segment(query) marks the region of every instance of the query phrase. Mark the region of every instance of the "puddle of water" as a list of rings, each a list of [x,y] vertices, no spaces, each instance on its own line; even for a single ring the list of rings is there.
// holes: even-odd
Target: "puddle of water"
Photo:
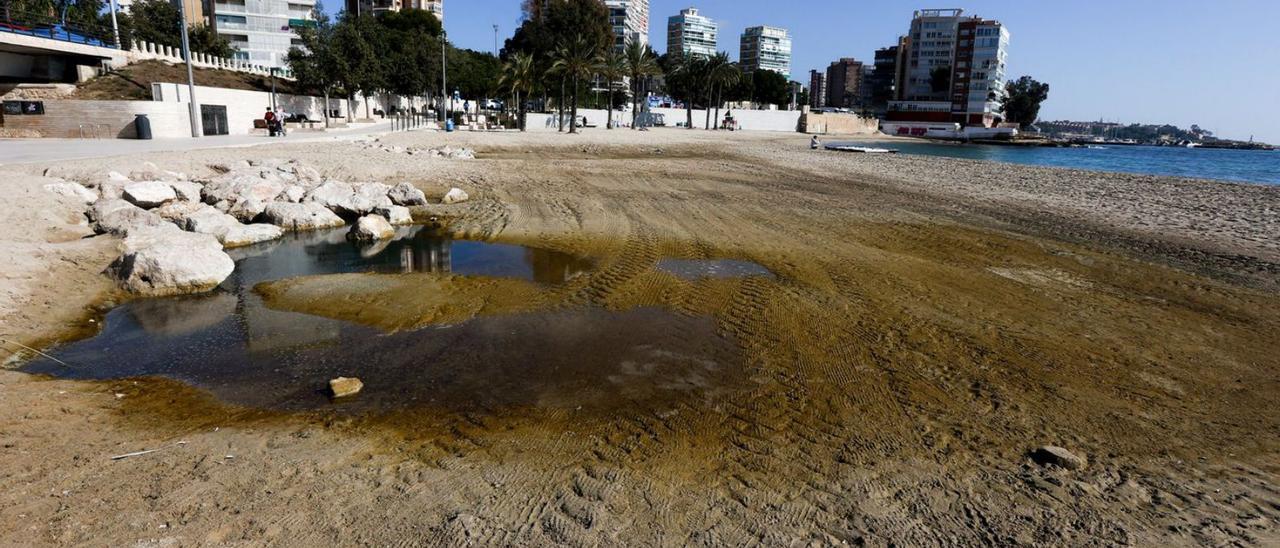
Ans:
[[[374,249],[348,243],[342,230],[301,235],[236,251],[237,270],[219,289],[207,295],[136,300],[110,311],[98,336],[55,348],[50,352],[72,368],[46,360],[30,361],[22,370],[76,379],[107,379],[163,375],[205,389],[224,401],[260,409],[301,410],[334,406],[322,391],[333,376],[357,376],[366,384],[363,393],[336,407],[344,411],[422,407],[481,411],[517,407],[541,407],[591,411],[712,398],[736,383],[742,361],[736,342],[718,334],[712,318],[682,316],[658,307],[619,312],[587,307],[479,317],[459,323],[391,334],[345,321],[268,308],[253,289],[258,283],[306,275],[358,272],[448,272],[454,275],[521,279],[542,284],[558,284],[589,272],[593,265],[589,259],[536,248],[442,239],[425,230],[405,230],[401,238]]]
[[[694,280],[710,278],[740,278],[758,276],[772,279],[776,276],[767,268],[757,263],[749,261],[732,259],[663,259],[658,264],[658,269],[686,280]]]

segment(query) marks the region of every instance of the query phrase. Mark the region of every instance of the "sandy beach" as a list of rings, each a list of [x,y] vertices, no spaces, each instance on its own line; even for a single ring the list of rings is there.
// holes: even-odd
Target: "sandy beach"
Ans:
[[[577,136],[548,133],[395,133],[372,142],[293,143],[0,166],[0,246],[7,263],[0,287],[0,507],[0,544],[13,545],[906,545],[1266,545],[1280,543],[1280,336],[1280,187],[1030,167],[941,158],[810,151],[804,135],[663,130],[592,130]],[[473,284],[421,274],[304,276],[256,288],[273,310],[334,319],[392,334],[521,312],[587,307],[621,314],[670,313],[679,329],[654,329],[660,345],[714,338],[729,341],[732,366],[688,381],[696,388],[631,404],[591,401],[581,404],[551,375],[532,388],[534,402],[478,408],[442,396],[438,405],[290,410],[262,408],[162,377],[73,382],[15,371],[32,352],[96,333],[107,310],[129,299],[102,273],[117,255],[118,237],[92,234],[81,203],[42,190],[52,177],[89,183],[148,162],[195,177],[212,176],[220,164],[273,158],[296,160],[335,180],[413,184],[435,200],[455,186],[472,196],[466,203],[431,210],[453,235],[463,239],[529,245],[592,259],[592,269],[552,289],[512,284]],[[764,266],[773,276],[688,281],[657,268],[668,260],[737,259]],[[1064,447],[1088,461],[1083,467],[1047,466],[1030,455],[1045,445]],[[475,160],[425,158],[396,148],[446,145],[474,148]],[[603,336],[592,353],[615,352]],[[360,397],[379,401],[372,383]]]

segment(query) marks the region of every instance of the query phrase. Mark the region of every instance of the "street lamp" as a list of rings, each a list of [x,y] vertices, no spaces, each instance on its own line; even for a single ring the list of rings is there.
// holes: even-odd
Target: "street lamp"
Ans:
[[[202,136],[199,117],[197,113],[198,106],[196,101],[194,79],[188,33],[187,21],[185,13],[185,7],[180,0],[175,1],[180,14],[181,38],[182,53],[187,70],[189,94],[189,110],[192,138],[198,138]]]
[[[447,124],[449,113],[449,106],[448,102],[452,98],[448,95],[447,88],[447,60],[446,53],[447,33],[442,30],[441,35],[441,55],[442,73],[441,96],[442,103],[441,108],[445,116],[445,123]]]

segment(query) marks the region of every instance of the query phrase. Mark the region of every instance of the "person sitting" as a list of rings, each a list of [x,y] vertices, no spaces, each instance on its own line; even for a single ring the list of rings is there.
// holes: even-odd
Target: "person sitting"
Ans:
[[[264,115],[263,119],[266,123],[269,134],[269,136],[274,137],[277,135],[277,117],[272,108],[268,107]]]
[[[818,150],[821,144],[819,139],[815,134],[811,140],[810,146],[811,150]]]

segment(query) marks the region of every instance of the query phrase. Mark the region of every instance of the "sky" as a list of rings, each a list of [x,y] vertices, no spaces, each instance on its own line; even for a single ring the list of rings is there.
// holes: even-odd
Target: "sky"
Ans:
[[[1280,20],[1280,0],[976,0],[920,3],[900,0],[650,0],[650,41],[659,54],[665,52],[667,18],[690,6],[720,23],[719,47],[737,59],[739,34],[747,26],[766,25],[789,28],[793,41],[792,79],[808,84],[808,70],[821,69],[840,57],[852,57],[871,63],[875,49],[895,44],[898,36],[906,33],[914,8],[962,8],[969,14],[1000,20],[1011,32],[1008,76],[1030,75],[1051,85],[1050,99],[1042,107],[1041,119],[1100,120],[1134,123],[1171,123],[1186,128],[1195,123],[1226,138],[1250,138],[1280,144],[1280,33],[1274,24]],[[499,44],[513,33],[520,21],[519,0],[445,0],[445,27],[454,45],[491,52],[494,47],[493,25],[499,25]],[[331,13],[341,8],[341,1],[324,2]]]

